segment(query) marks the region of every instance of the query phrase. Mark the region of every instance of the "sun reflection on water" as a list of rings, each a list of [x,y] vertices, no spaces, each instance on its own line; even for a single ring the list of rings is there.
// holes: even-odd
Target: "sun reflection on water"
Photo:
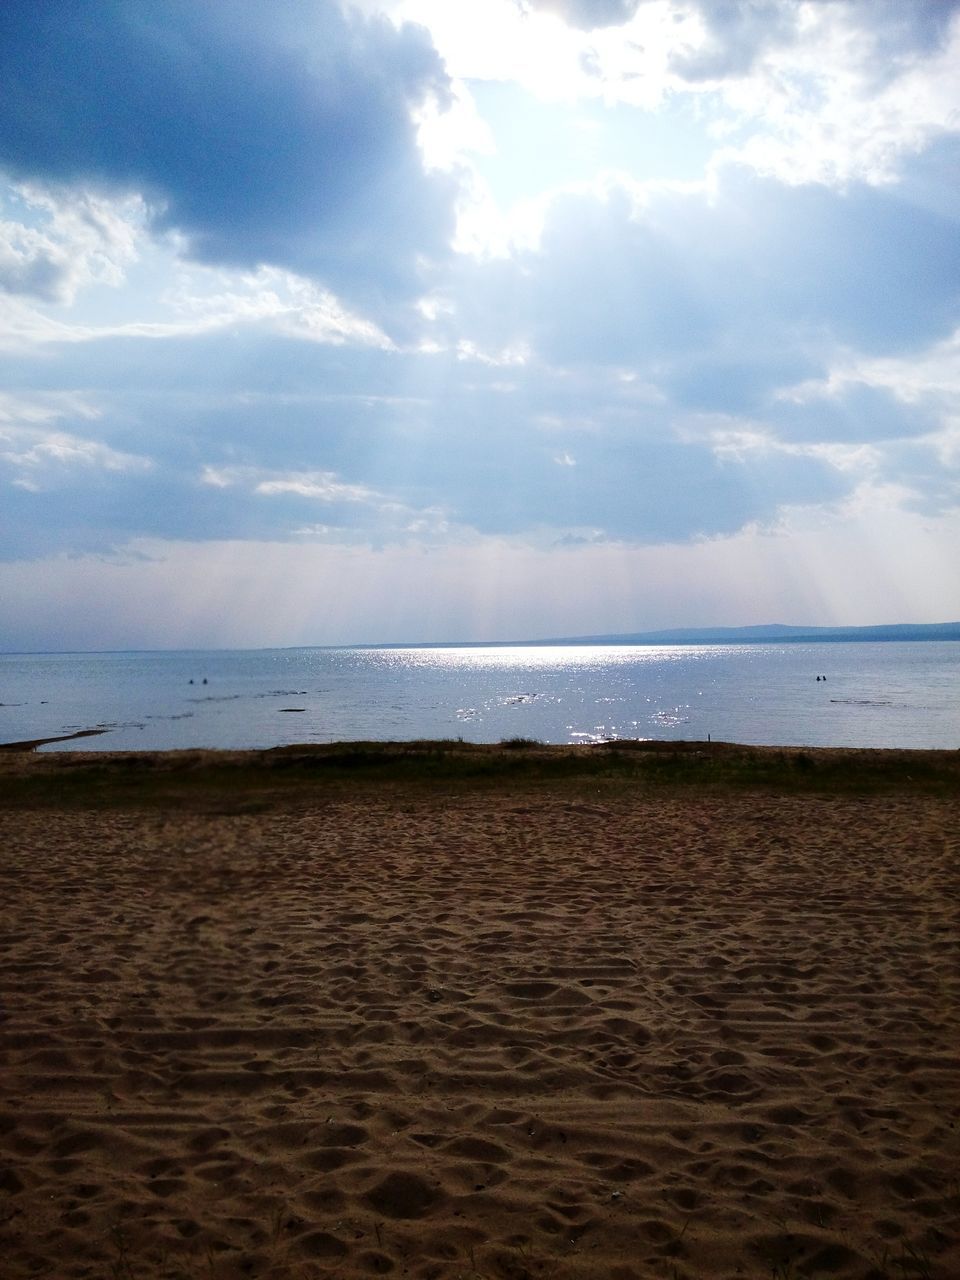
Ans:
[[[720,652],[729,654],[738,650],[738,646],[669,646],[555,645],[508,645],[393,648],[367,651],[367,656],[374,657],[385,665],[416,668],[424,666],[481,670],[527,668],[552,669],[664,663],[668,661],[712,656]]]

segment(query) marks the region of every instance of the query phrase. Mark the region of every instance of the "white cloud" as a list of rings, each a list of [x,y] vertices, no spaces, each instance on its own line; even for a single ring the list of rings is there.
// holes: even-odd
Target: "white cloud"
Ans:
[[[747,78],[722,84],[722,93],[728,108],[750,135],[744,142],[720,149],[713,164],[737,161],[789,184],[816,182],[841,186],[856,180],[878,185],[896,181],[903,157],[920,152],[934,137],[960,129],[960,17],[955,18],[943,48],[928,56],[915,51],[893,68],[888,80],[878,84],[878,67],[889,67],[889,55],[878,49],[879,31],[863,21],[863,13],[842,4],[804,5],[799,40],[787,47],[769,49]]]
[[[418,144],[428,168],[455,173],[463,165],[465,157],[471,154],[490,154],[497,149],[491,129],[478,113],[474,100],[464,84],[454,82],[451,87],[448,100],[442,104],[434,97],[428,98],[415,114],[418,128]]]
[[[537,247],[550,204],[561,194],[632,186],[637,204],[665,185],[645,172],[640,162],[648,130],[655,138],[660,116],[680,103],[690,104],[705,137],[713,135],[696,176],[685,179],[687,188],[714,189],[723,168],[734,163],[789,185],[814,183],[843,188],[857,182],[883,186],[897,181],[905,160],[921,152],[933,139],[960,130],[960,12],[947,25],[942,43],[926,46],[899,31],[910,23],[889,6],[881,12],[847,0],[714,7],[700,0],[655,0],[619,8],[629,21],[595,28],[569,26],[547,5],[527,5],[508,0],[392,0],[379,5],[371,0],[364,9],[387,9],[396,22],[411,20],[427,26],[454,82],[449,110],[428,102],[420,114],[420,146],[428,164],[457,174],[455,250],[482,259],[511,257]],[[479,170],[477,157],[496,154],[499,138],[477,110],[470,84],[491,80],[519,87],[542,103],[594,102],[637,108],[638,172],[599,168],[587,182],[552,181],[549,189],[500,202]],[[668,134],[672,149],[705,145],[681,132]]]
[[[491,367],[521,367],[529,362],[531,354],[528,345],[522,342],[505,347],[498,351],[486,351],[471,341],[464,339],[457,343],[457,358],[461,361],[471,361]]]
[[[98,416],[96,410],[74,396],[49,397],[32,401],[0,395],[0,472],[6,471],[8,482],[35,493],[56,484],[78,469],[114,472],[143,473],[152,469],[153,463],[149,458],[117,450],[103,442],[57,428],[53,424],[64,416],[92,419]]]
[[[261,267],[255,272],[228,272],[224,270],[181,267],[176,285],[162,295],[161,300],[178,313],[183,319],[168,327],[170,332],[202,332],[244,323],[255,323],[290,336],[333,345],[356,344],[390,349],[393,345],[389,337],[375,324],[351,311],[332,293],[307,278],[279,268]]]
[[[252,273],[178,263],[171,246],[151,245],[151,272],[137,318],[102,317],[101,310],[77,305],[66,319],[56,318],[22,297],[0,295],[0,349],[24,351],[35,345],[91,342],[111,338],[172,339],[245,326],[325,345],[354,345],[392,349],[394,344],[379,326],[346,307],[332,292],[295,273],[265,266]]]
[[[928,442],[938,458],[942,467],[952,471],[960,471],[960,412],[944,420],[939,431],[928,436]],[[960,498],[960,486],[958,486],[958,498]]]
[[[865,386],[885,389],[905,403],[934,402],[950,407],[960,393],[960,328],[949,337],[921,353],[898,357],[867,357],[851,352],[840,354],[825,378],[810,380],[781,392],[781,398],[800,404],[811,403],[818,399],[837,398],[854,386]]]
[[[331,502],[381,503],[384,496],[365,486],[344,483],[331,471],[312,471],[279,473],[246,466],[221,467],[205,466],[201,473],[201,482],[212,487],[224,489],[240,486],[254,493],[269,496],[289,494]]]
[[[839,401],[852,390],[863,387],[885,391],[902,403],[930,410],[935,426],[914,438],[914,448],[930,450],[944,473],[943,479],[949,483],[950,473],[960,469],[960,414],[957,407],[960,402],[960,329],[948,338],[919,353],[900,357],[870,358],[847,352],[842,355],[824,378],[811,380],[783,390],[779,395],[782,400],[805,406],[815,405],[817,401]]]
[[[790,184],[815,182],[841,186],[854,181],[881,184],[896,181],[902,159],[920,151],[935,137],[960,130],[960,13],[954,13],[940,44],[930,48],[904,34],[905,16],[889,6],[881,11],[845,0],[712,7],[701,0],[653,0],[639,5],[627,22],[593,29],[568,26],[545,6],[530,9],[509,0],[396,0],[388,6],[396,20],[411,19],[428,27],[452,77],[459,80],[455,110],[424,123],[421,143],[437,163],[469,163],[470,153],[497,147],[473,109],[465,82],[480,80],[512,82],[543,101],[597,100],[630,105],[653,114],[672,98],[698,101],[704,121],[719,144],[710,164],[740,163]],[[475,189],[461,212],[461,241],[477,237],[469,222],[480,217],[485,193]]]
[[[513,80],[546,100],[566,99],[588,83],[580,62],[584,38],[552,15],[524,11],[512,0],[461,0],[456,5],[447,0],[406,0],[389,6],[396,21],[411,21],[427,27],[450,75],[456,79]]]
[[[0,427],[12,427],[36,424],[45,424],[67,417],[94,420],[100,416],[100,409],[84,395],[71,392],[55,392],[27,395],[0,392]]]
[[[312,471],[279,479],[261,481],[255,484],[253,492],[264,495],[294,494],[299,496],[318,499],[327,502],[342,501],[368,503],[379,496],[365,486],[345,484],[337,480],[333,473]]]
[[[97,283],[117,287],[123,282],[127,268],[137,259],[146,217],[146,205],[140,196],[112,198],[80,190],[59,190],[26,184],[11,188],[14,198],[7,203],[18,208],[20,220],[0,219],[0,290],[57,303],[71,303],[81,290]]]
[[[297,526],[289,531],[296,538],[336,540],[349,536],[360,542],[371,536],[404,540],[422,538],[430,539],[454,533],[443,510],[438,507],[414,508],[371,486],[344,481],[335,472],[326,470],[276,471],[249,466],[205,466],[200,473],[200,483],[221,490],[238,488],[252,495],[267,498],[299,498],[326,504],[349,504],[362,510],[363,519],[359,527],[345,528],[320,522]]]
[[[780,438],[772,427],[752,423],[736,424],[721,418],[720,425],[708,426],[707,433],[715,456],[722,461],[745,463],[754,458],[779,454],[785,457],[816,459],[839,472],[871,476],[879,470],[882,460],[882,452],[878,447],[868,444],[851,444],[843,442],[795,442]],[[681,438],[691,435],[681,429]]]

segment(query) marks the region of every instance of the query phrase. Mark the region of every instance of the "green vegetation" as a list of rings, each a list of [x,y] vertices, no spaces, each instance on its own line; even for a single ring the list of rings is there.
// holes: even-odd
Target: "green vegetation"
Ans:
[[[723,743],[643,741],[620,741],[594,746],[548,746],[526,739],[514,739],[493,746],[446,740],[397,743],[365,742],[283,747],[259,752],[186,751],[165,753],[0,753],[0,807],[171,807],[231,813],[257,812],[276,807],[301,807],[357,787],[394,788],[407,793],[481,788],[522,789],[560,787],[566,791],[647,792],[667,788],[695,788],[701,791],[773,791],[785,794],[852,794],[917,793],[960,796],[960,752],[749,747]]]

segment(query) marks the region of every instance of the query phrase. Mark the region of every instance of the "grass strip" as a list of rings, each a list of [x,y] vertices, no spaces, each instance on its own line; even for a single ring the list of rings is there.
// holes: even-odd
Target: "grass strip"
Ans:
[[[420,792],[491,788],[621,792],[684,788],[723,792],[773,791],[785,794],[856,794],[913,793],[960,797],[960,751],[936,751],[755,747],[713,742],[620,741],[592,746],[546,746],[522,738],[499,744],[471,744],[458,741],[364,742],[282,747],[263,751],[96,752],[14,753],[0,757],[0,808],[80,807],[184,808],[199,811],[254,812],[277,807],[303,807],[360,787]]]

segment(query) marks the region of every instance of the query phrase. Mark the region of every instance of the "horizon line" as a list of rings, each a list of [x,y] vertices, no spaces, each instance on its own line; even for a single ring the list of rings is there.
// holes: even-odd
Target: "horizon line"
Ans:
[[[600,633],[527,639],[354,641],[350,642],[252,645],[231,645],[139,646],[126,648],[0,649],[0,656],[62,656],[123,654],[248,652],[289,651],[300,649],[334,650],[339,649],[468,648],[594,645],[598,647],[622,645],[653,646],[660,644],[696,644],[716,642],[764,643],[809,638],[854,638],[864,633],[935,632],[955,629],[958,635],[939,638],[960,640],[960,620],[926,623],[905,622],[899,623],[817,625],[773,623],[709,626],[681,626],[634,632]]]

